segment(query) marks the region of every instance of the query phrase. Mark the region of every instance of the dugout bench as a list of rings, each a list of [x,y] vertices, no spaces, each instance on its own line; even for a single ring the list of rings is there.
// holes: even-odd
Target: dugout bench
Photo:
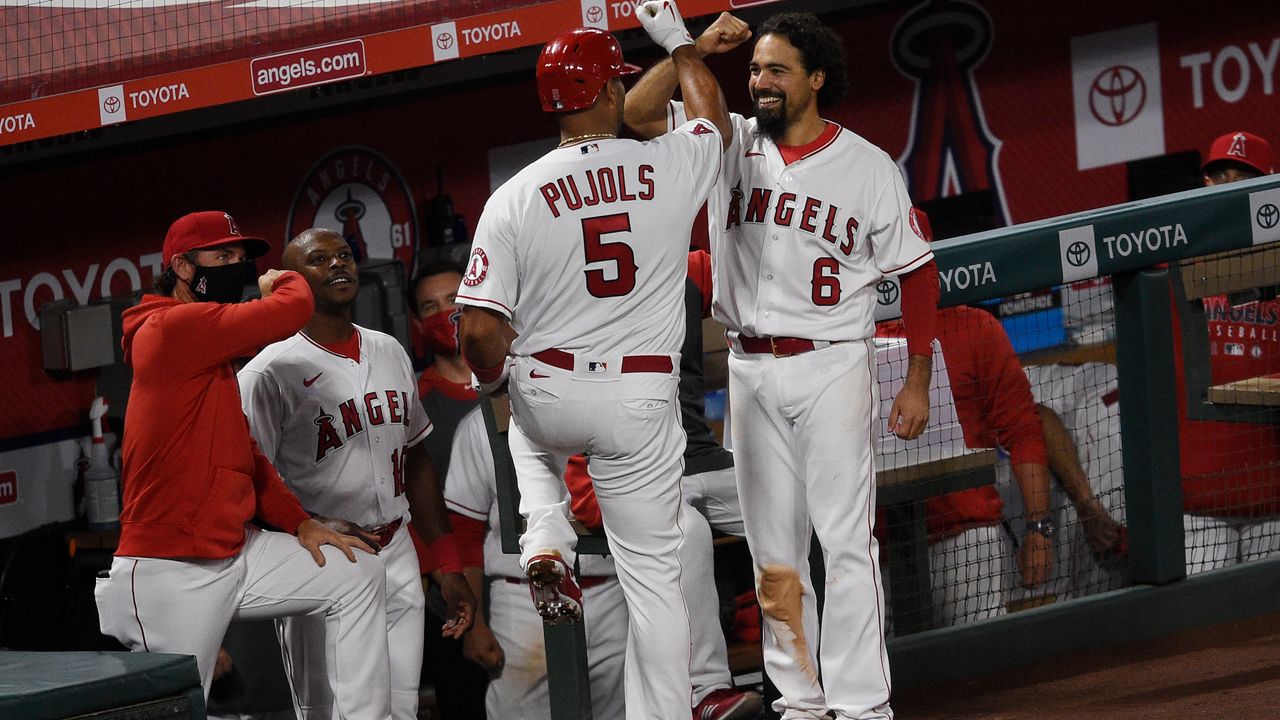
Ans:
[[[206,717],[203,691],[194,657],[184,655],[118,652],[28,652],[0,651],[0,717],[28,720],[202,720]]]

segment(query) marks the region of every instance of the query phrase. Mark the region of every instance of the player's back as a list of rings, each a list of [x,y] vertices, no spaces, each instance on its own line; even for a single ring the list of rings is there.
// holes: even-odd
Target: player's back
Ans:
[[[705,121],[696,121],[652,142],[608,138],[555,149],[518,173],[490,199],[477,231],[476,244],[460,298],[485,299],[499,303],[512,314],[514,328],[519,334],[512,347],[513,355],[525,355],[551,348],[608,355],[679,352],[683,336],[683,287],[690,227],[718,171],[720,143],[718,134]]]

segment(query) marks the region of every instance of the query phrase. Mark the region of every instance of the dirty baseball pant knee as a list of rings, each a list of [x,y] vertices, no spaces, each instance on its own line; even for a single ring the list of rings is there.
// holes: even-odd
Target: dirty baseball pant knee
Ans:
[[[504,664],[500,675],[490,681],[485,704],[487,717],[508,720],[544,720],[548,716],[549,698],[543,623],[531,603],[527,582],[512,583],[503,578],[489,578],[489,599],[490,629],[504,651]],[[609,718],[621,720],[625,715],[623,674],[627,637],[627,609],[621,586],[613,579],[583,590],[583,604],[589,678],[593,717],[602,720]]]

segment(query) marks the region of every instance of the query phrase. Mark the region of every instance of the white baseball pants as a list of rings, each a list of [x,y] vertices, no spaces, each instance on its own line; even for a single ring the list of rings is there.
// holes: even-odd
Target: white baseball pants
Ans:
[[[1001,525],[996,524],[970,528],[956,535],[930,544],[930,572],[933,608],[933,627],[944,627],[994,617],[1005,614],[1002,589],[1002,575],[1012,555],[1012,547]],[[1015,561],[1013,573],[1017,574]]]
[[[98,580],[95,592],[102,632],[115,637],[132,650],[195,655],[207,698],[218,649],[231,619],[260,620],[296,615],[313,615],[324,618],[326,655],[332,659],[325,671],[342,720],[386,720],[390,715],[384,602],[385,572],[380,558],[357,551],[357,563],[350,563],[337,547],[323,546],[327,566],[321,568],[292,535],[247,528],[245,545],[237,556],[221,560],[185,560],[116,556],[108,578]]]
[[[1187,575],[1213,570],[1280,554],[1280,518],[1223,518],[1199,515],[1184,514],[1184,537]]]
[[[875,502],[874,450],[878,397],[872,341],[855,341],[789,357],[731,352],[728,362],[730,403],[737,480],[748,541],[755,565],[757,592],[764,615],[764,655],[766,670],[783,696],[773,706],[785,718],[821,718],[830,709],[839,718],[891,718],[889,667],[884,641],[885,622],[877,543],[872,533]],[[821,635],[808,561],[810,538],[815,530],[824,550],[826,583]]]
[[[385,639],[388,649],[392,719],[397,720],[416,720],[422,668],[425,601],[417,557],[406,522],[396,531],[392,541],[378,553],[386,570],[386,626]],[[337,720],[340,716],[325,678],[328,660],[323,617],[313,615],[282,618],[277,622],[286,671],[291,681],[296,710],[302,720]]]
[[[521,540],[523,568],[532,556],[552,549],[572,559],[577,537],[565,517],[563,472],[568,456],[584,451],[630,616],[625,675],[626,720],[666,720],[688,716],[691,706],[689,619],[681,589],[681,569],[677,550],[683,536],[679,521],[685,436],[680,422],[676,374],[620,373],[621,359],[601,359],[613,374],[596,377],[583,366],[569,372],[528,357],[517,358],[510,378],[512,422],[507,435],[521,493],[521,512],[529,522]]]
[[[489,625],[504,652],[505,662],[500,676],[490,681],[485,704],[487,717],[505,720],[546,720],[550,703],[547,680],[547,670],[542,621],[532,604],[527,582],[513,584],[502,578],[489,578]],[[624,594],[616,578],[583,590],[584,619],[593,717],[599,720],[624,717],[624,660],[626,652],[628,619]]]
[[[691,624],[693,705],[697,704],[714,690],[732,687],[732,676],[728,663],[727,646],[719,615],[719,598],[714,581],[714,551],[711,528],[737,536],[744,536],[742,512],[738,498],[734,468],[730,467],[683,477],[684,503],[681,513],[681,526],[685,534],[679,550],[682,573],[683,592],[687,605]]]

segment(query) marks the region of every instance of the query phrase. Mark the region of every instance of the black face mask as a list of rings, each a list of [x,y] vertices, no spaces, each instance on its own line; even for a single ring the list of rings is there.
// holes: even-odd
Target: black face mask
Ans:
[[[194,273],[190,283],[191,290],[197,300],[222,303],[237,303],[241,301],[245,284],[246,264],[243,262],[219,266],[206,266],[194,265]]]

